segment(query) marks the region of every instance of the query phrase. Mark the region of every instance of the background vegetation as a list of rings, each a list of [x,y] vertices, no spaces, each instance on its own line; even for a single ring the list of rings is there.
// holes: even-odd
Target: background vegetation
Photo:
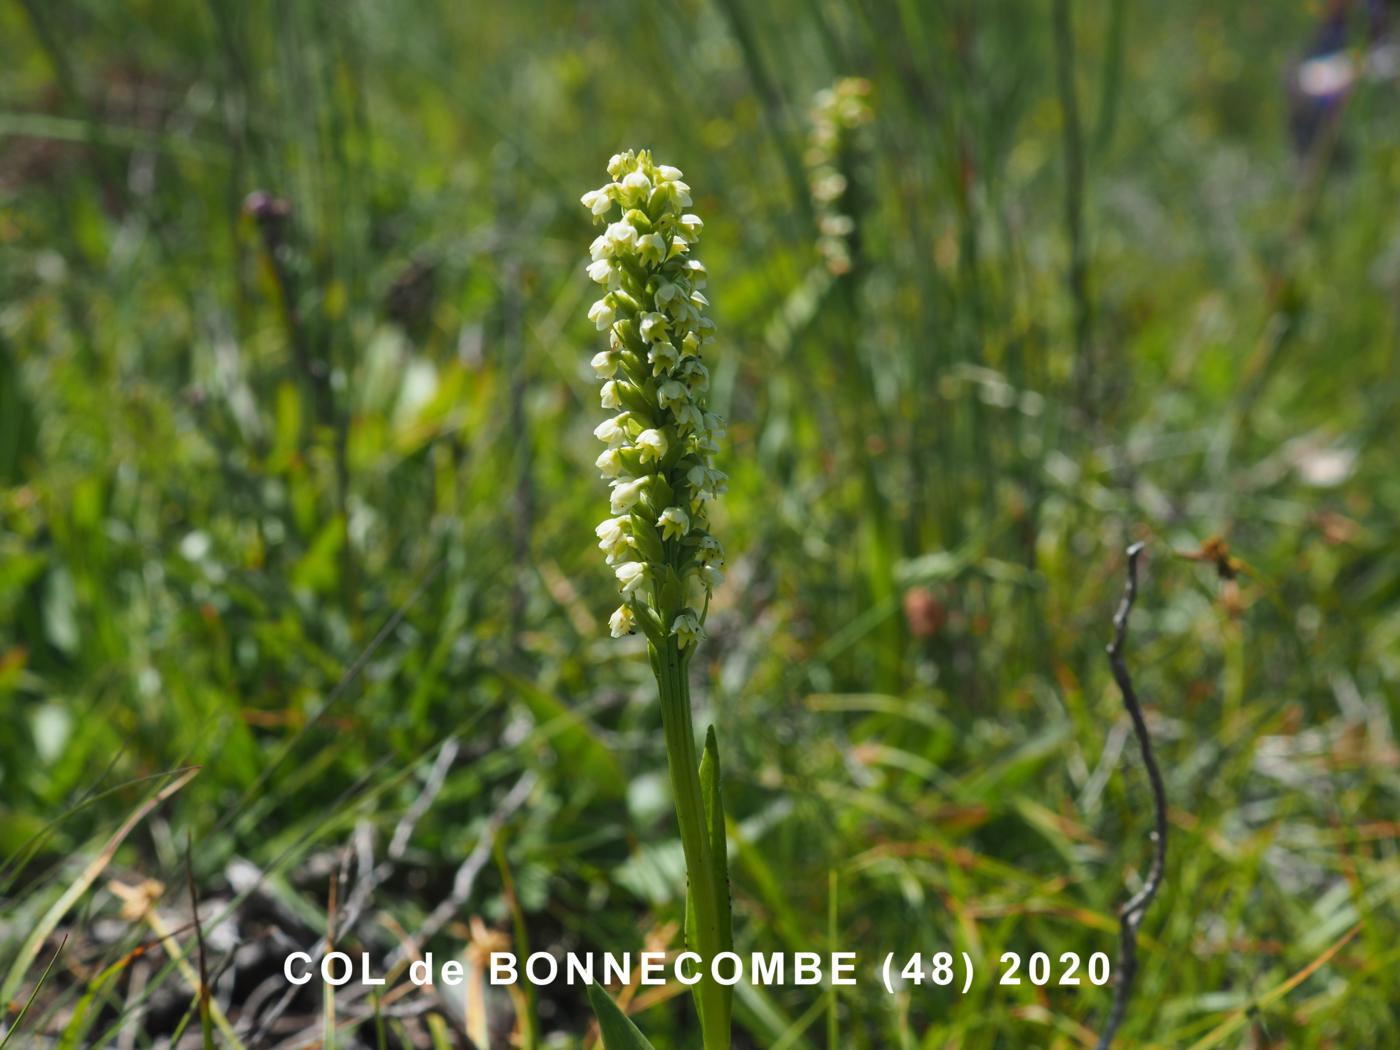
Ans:
[[[1397,450],[1400,143],[1392,86],[1369,85],[1349,99],[1337,130],[1300,159],[1288,140],[1285,74],[1317,19],[1309,4],[686,1],[665,4],[368,0],[347,4],[25,0],[0,6],[0,857],[0,995],[14,1017],[68,937],[11,1045],[157,1047],[210,1034],[219,1045],[465,1045],[486,1015],[458,990],[283,998],[282,955],[330,940],[387,968],[427,947],[441,960],[499,946],[604,951],[678,945],[680,854],[667,801],[654,686],[637,646],[606,637],[613,585],[591,537],[606,500],[596,473],[584,192],[616,149],[649,144],[694,186],[720,333],[713,402],[732,425],[716,527],[732,557],[695,673],[699,721],[721,724],[740,950],[969,951],[980,967],[969,995],[932,987],[739,990],[740,1047],[1074,1047],[1093,1042],[1110,990],[996,986],[999,953],[1115,951],[1116,909],[1146,866],[1147,785],[1103,653],[1131,539],[1150,545],[1129,654],[1167,776],[1172,829],[1166,888],[1145,921],[1141,976],[1123,1040],[1138,1046],[1374,1047],[1399,1033],[1400,565]],[[847,75],[868,78],[872,119],[841,140],[851,267],[834,275],[821,252],[808,168],[813,95]],[[526,1041],[581,1046],[590,1018],[580,989],[487,1004],[498,1046],[521,1011]],[[659,1046],[691,1046],[684,995],[624,995]],[[214,992],[201,1008],[191,975],[202,966]]]

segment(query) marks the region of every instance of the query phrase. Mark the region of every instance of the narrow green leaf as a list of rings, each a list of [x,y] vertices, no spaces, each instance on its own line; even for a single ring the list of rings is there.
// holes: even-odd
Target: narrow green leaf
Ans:
[[[4,1047],[15,1033],[19,1030],[24,1019],[30,1008],[36,1000],[41,989],[47,981],[54,966],[66,945],[67,937],[66,935],[55,952],[23,1006],[8,1029],[0,1040],[0,1048]]]
[[[87,1040],[88,1031],[98,1016],[93,1007],[98,998],[113,979],[124,971],[131,961],[130,956],[123,956],[88,982],[81,997],[64,1027],[55,1050],[80,1050],[81,1046],[91,1045]],[[177,1036],[172,1037],[172,1045],[176,1045]]]
[[[431,1013],[428,1017],[429,1034],[433,1050],[451,1050],[457,1044],[452,1032],[446,1020],[441,1014]]]
[[[699,769],[707,835],[716,895],[715,908],[720,930],[721,951],[733,951],[731,899],[727,855],[725,819],[721,789],[721,771],[715,731],[711,725],[708,729]],[[724,986],[724,996],[726,1025],[732,1016],[733,998],[733,986]]]
[[[591,984],[588,988],[588,998],[599,1024],[605,1050],[654,1050],[653,1046],[599,985]]]

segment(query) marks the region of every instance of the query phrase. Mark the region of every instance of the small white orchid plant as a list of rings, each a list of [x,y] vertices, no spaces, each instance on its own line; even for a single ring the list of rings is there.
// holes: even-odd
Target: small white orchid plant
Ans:
[[[687,667],[702,637],[713,590],[722,581],[723,550],[709,530],[707,506],[725,490],[726,477],[712,464],[724,426],[705,406],[710,377],[702,356],[715,327],[706,314],[706,268],[694,255],[704,223],[691,210],[691,193],[678,168],[655,164],[648,150],[616,154],[608,164],[609,183],[582,196],[582,203],[605,228],[592,243],[588,276],[605,290],[587,314],[609,342],[591,361],[601,383],[601,407],[615,413],[594,430],[606,447],[596,465],[611,486],[610,515],[596,529],[598,541],[618,581],[621,602],[609,621],[614,637],[642,630],[659,688],[669,768],[688,876],[686,931],[688,947],[702,958],[695,996],[705,1050],[728,1050],[733,993],[708,977],[709,960],[732,947],[727,865],[717,748],[711,728],[701,761],[697,759]],[[647,1044],[605,995],[593,995],[606,1043],[613,1050]]]
[[[849,171],[852,153],[859,130],[872,121],[871,83],[863,78],[845,77],[817,93],[811,109],[811,129],[804,158],[808,169],[809,185],[819,232],[817,245],[829,272],[835,277],[850,273],[853,266],[851,241],[856,229],[855,221],[847,211],[845,199],[850,187]]]

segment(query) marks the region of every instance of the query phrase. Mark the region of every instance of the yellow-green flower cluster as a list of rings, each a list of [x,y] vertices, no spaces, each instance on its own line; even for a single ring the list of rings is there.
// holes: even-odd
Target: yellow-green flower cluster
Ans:
[[[691,191],[677,168],[654,164],[649,151],[625,152],[610,159],[608,184],[583,195],[582,203],[606,229],[592,242],[588,276],[607,290],[587,315],[608,338],[608,346],[591,360],[601,384],[601,405],[614,413],[594,430],[606,447],[596,464],[611,486],[611,515],[596,528],[599,544],[618,580],[622,602],[609,621],[614,637],[641,629],[656,647],[673,635],[684,650],[700,639],[712,589],[722,580],[723,551],[708,531],[707,503],[724,491],[726,476],[712,466],[723,423],[705,408],[710,376],[701,355],[714,325],[705,314],[706,269],[693,253],[704,224],[691,211]]]
[[[830,273],[838,276],[849,272],[852,266],[850,239],[855,230],[854,219],[843,210],[843,200],[849,187],[850,147],[853,133],[873,118],[869,100],[872,85],[864,78],[842,78],[830,88],[819,91],[814,98],[811,113],[812,128],[805,157],[808,170],[809,186],[818,225],[818,247]]]

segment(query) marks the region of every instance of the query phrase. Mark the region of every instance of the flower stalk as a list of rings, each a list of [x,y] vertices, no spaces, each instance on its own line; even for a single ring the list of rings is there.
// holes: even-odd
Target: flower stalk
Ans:
[[[732,992],[708,977],[710,959],[732,947],[723,815],[718,786],[718,754],[711,731],[702,762],[697,754],[687,668],[702,637],[713,589],[722,581],[723,550],[709,531],[708,504],[724,491],[726,477],[712,465],[724,425],[705,405],[710,376],[702,354],[714,331],[705,296],[706,268],[693,254],[704,224],[689,209],[691,195],[679,169],[654,163],[649,151],[625,152],[610,159],[610,183],[583,195],[582,203],[606,229],[592,242],[588,276],[606,290],[587,314],[609,342],[590,362],[601,382],[601,406],[615,413],[594,430],[606,447],[595,464],[610,485],[610,515],[596,529],[599,544],[615,574],[622,600],[608,622],[615,637],[640,631],[645,635],[659,692],[669,771],[688,878],[686,933],[689,948],[702,958],[695,994],[705,1050],[728,1050]]]

